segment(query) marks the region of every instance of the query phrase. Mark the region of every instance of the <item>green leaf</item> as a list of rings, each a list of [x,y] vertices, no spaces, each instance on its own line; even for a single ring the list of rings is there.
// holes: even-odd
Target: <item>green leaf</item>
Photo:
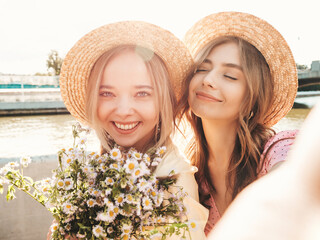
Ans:
[[[91,228],[83,225],[84,224],[78,223],[77,223],[80,228],[82,229],[86,229],[91,230]]]

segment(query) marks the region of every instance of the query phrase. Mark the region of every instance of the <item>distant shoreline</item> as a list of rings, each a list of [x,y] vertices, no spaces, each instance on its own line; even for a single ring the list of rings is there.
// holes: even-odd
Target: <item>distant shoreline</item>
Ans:
[[[30,156],[32,160],[32,163],[40,163],[49,162],[58,161],[57,156],[57,154],[50,154],[46,155],[42,155]],[[0,165],[3,165],[9,162],[18,162],[20,161],[20,157],[2,158],[1,156],[0,161]]]

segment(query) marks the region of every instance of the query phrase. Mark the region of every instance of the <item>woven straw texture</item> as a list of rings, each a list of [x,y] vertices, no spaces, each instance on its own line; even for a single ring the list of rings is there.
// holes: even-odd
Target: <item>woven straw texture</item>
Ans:
[[[136,21],[127,21],[109,24],[96,29],[88,33],[77,42],[67,54],[63,63],[60,76],[60,85],[62,98],[67,108],[72,115],[84,124],[90,124],[87,119],[85,112],[86,86],[92,69],[95,63],[102,54],[107,51],[118,46],[125,45],[134,45],[144,47],[149,49],[156,53],[164,62],[168,71],[171,84],[178,100],[181,96],[181,85],[193,63],[192,58],[188,50],[182,42],[170,32],[155,25],[144,22]]]
[[[262,54],[268,63],[272,76],[274,88],[274,98],[271,106],[265,117],[264,124],[271,126],[275,124],[291,110],[297,92],[298,82],[296,66],[292,53],[287,43],[281,34],[267,22],[259,18],[249,14],[237,12],[223,12],[207,16],[199,21],[186,33],[184,41],[194,58],[200,50],[215,39],[224,36],[233,36],[241,38],[247,41],[257,48]]]

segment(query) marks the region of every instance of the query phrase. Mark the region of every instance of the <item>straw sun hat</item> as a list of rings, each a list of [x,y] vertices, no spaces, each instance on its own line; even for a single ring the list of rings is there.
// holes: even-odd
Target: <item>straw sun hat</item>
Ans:
[[[184,40],[194,58],[207,44],[220,37],[225,36],[232,36],[242,38],[257,48],[261,52],[269,66],[273,81],[274,98],[271,106],[265,117],[264,123],[269,126],[274,125],[289,112],[293,105],[297,91],[298,83],[296,65],[291,51],[287,43],[281,34],[273,27],[265,21],[259,18],[249,14],[237,12],[220,12],[222,13],[213,14],[206,17],[197,22],[187,33]]]
[[[184,78],[190,69],[193,63],[192,58],[188,50],[182,42],[170,32],[155,25],[144,22],[136,21],[124,21],[105,25],[90,32],[80,39],[67,54],[63,63],[60,76],[60,86],[62,98],[69,112],[82,123],[89,124],[88,120],[85,113],[86,89],[88,79],[95,63],[102,54],[109,50],[122,45],[130,45],[143,47],[151,50],[159,56],[165,64],[168,71],[171,84],[178,99],[181,97],[181,85]]]

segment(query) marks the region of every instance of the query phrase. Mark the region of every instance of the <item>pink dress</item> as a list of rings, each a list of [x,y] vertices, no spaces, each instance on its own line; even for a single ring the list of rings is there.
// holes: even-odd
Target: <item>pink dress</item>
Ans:
[[[266,144],[263,152],[261,156],[261,160],[265,158],[265,161],[261,164],[263,164],[261,172],[257,175],[260,177],[264,175],[270,171],[273,166],[280,162],[285,160],[287,156],[289,150],[294,141],[294,139],[298,131],[296,129],[291,131],[283,131],[278,133],[268,140]],[[217,208],[212,194],[210,194],[208,184],[206,181],[198,182],[200,192],[205,195],[210,195],[210,197],[201,203],[209,209],[209,216],[208,221],[205,227],[205,234],[208,235],[208,234],[221,217],[219,212]]]

